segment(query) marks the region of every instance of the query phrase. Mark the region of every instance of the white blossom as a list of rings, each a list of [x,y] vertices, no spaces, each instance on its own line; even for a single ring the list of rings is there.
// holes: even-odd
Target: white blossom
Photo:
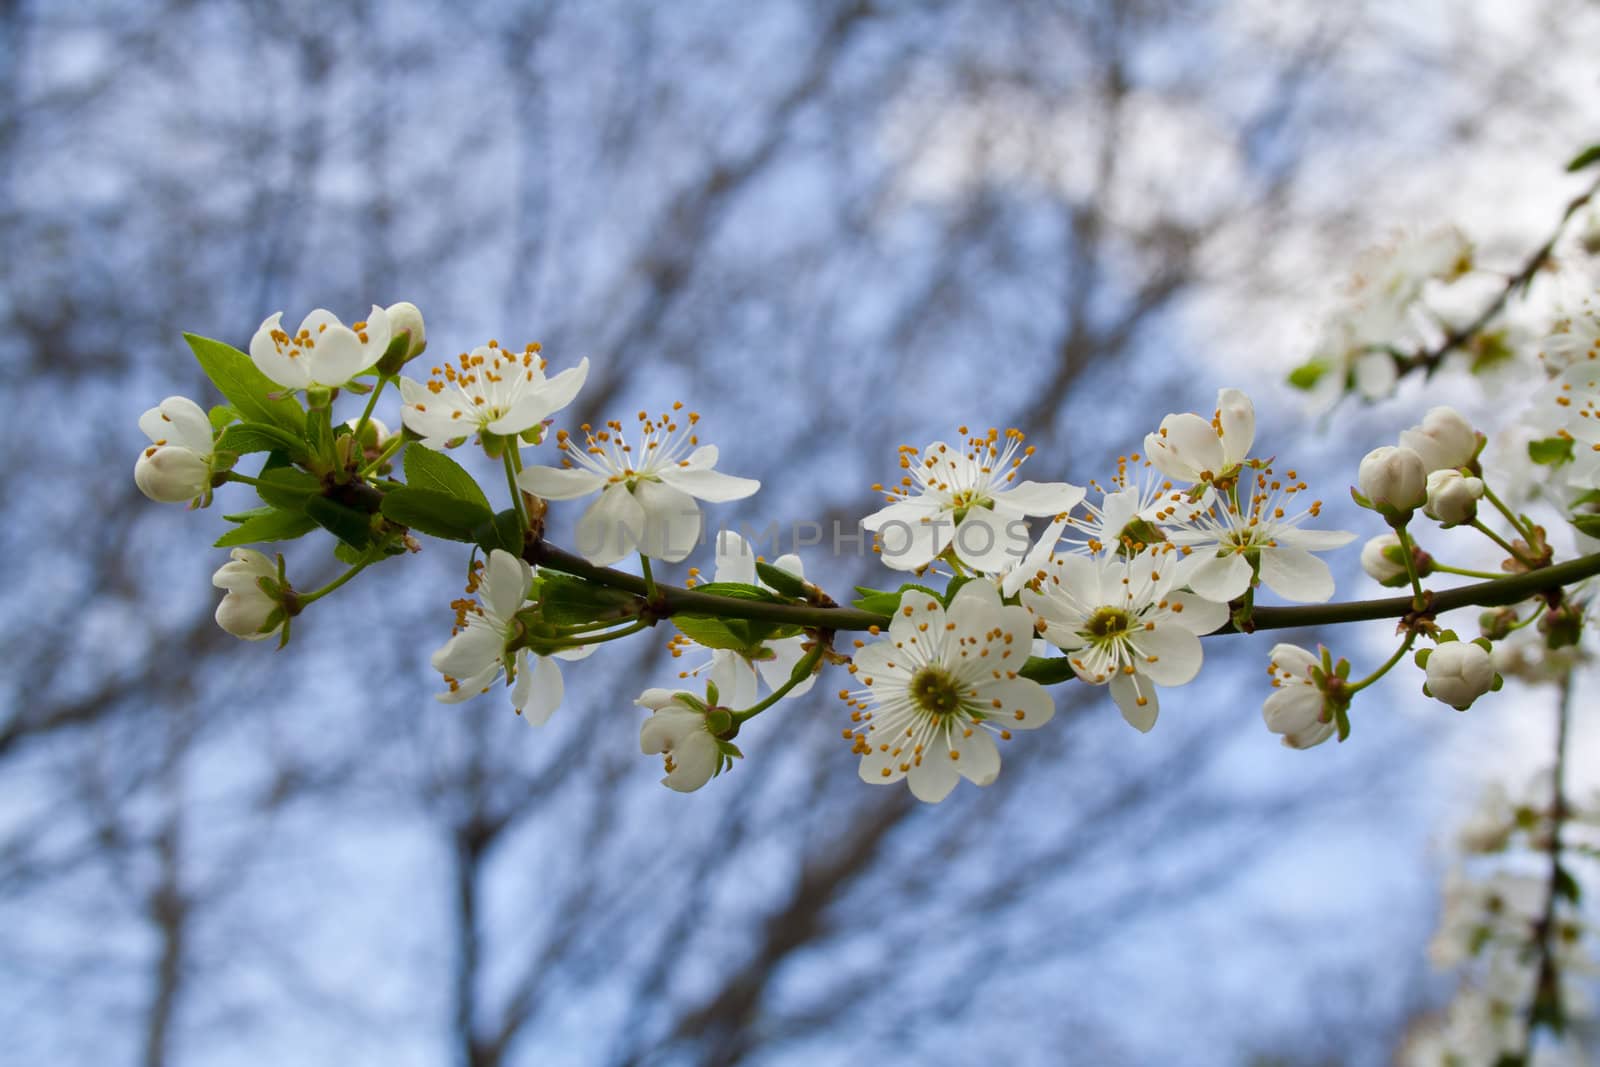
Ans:
[[[853,728],[844,734],[860,758],[859,777],[870,783],[892,783],[904,778],[919,801],[940,802],[963,776],[980,787],[994,782],[1002,762],[995,739],[1008,740],[1013,730],[1037,729],[1052,718],[1055,705],[1046,689],[1018,673],[1030,655],[1034,625],[1023,608],[1003,605],[993,585],[976,579],[960,587],[947,610],[929,594],[908,589],[886,632],[878,641],[858,641],[850,670],[861,689],[840,694],[852,707]]]
[[[587,359],[547,379],[545,372],[547,365],[537,344],[530,344],[520,353],[510,352],[492,341],[433,369],[426,383],[401,377],[403,423],[422,437],[424,446],[437,449],[480,432],[509,437],[528,432],[571,403],[586,381],[589,368]]]
[[[213,431],[207,414],[197,403],[183,396],[172,396],[140,415],[139,427],[153,443],[142,451],[136,463],[134,475],[137,486],[147,497],[158,502],[187,502],[203,497],[211,486],[212,471]]]
[[[1323,695],[1310,673],[1321,664],[1314,654],[1296,645],[1281,642],[1271,649],[1269,668],[1273,689],[1263,705],[1263,718],[1269,730],[1282,736],[1282,742],[1287,748],[1304,749],[1320,744],[1334,734],[1336,727],[1331,715],[1323,722]]]
[[[736,477],[714,470],[719,455],[716,446],[700,445],[695,431],[698,413],[681,414],[682,404],[675,404],[672,411],[653,418],[641,411],[638,444],[629,444],[618,420],[595,432],[586,424],[581,428],[585,439],[582,446],[565,431],[558,432],[557,441],[565,453],[562,468],[531,466],[518,476],[518,487],[543,499],[562,500],[601,494],[579,521],[576,532],[577,548],[592,563],[606,566],[634,552],[675,563],[687,557],[700,539],[703,517],[696,501],[723,502],[746,498],[760,489],[758,480]]]
[[[291,336],[281,326],[282,312],[275,313],[263,321],[250,342],[250,355],[257,368],[271,380],[289,390],[299,390],[313,387],[338,388],[375,364],[385,352],[391,338],[389,318],[383,308],[373,305],[366,320],[346,326],[331,312],[319,307],[306,316],[296,333]]]
[[[1145,450],[1150,463],[1167,476],[1185,483],[1210,482],[1236,471],[1245,461],[1254,442],[1255,424],[1253,404],[1243,391],[1232,388],[1219,389],[1215,413],[1209,421],[1194,413],[1170,414],[1163,419],[1157,432],[1145,437]]]
[[[1161,539],[1156,527],[1172,518],[1181,509],[1191,509],[1197,501],[1190,500],[1188,491],[1178,490],[1146,460],[1141,462],[1136,455],[1118,457],[1116,473],[1105,488],[1095,479],[1088,484],[1101,496],[1098,505],[1085,498],[1081,503],[1081,513],[1066,514],[1058,520],[1062,528],[1057,542],[1068,551],[1091,555],[1106,552],[1133,552]],[[1201,490],[1197,503],[1209,503],[1213,490],[1208,485]],[[1138,467],[1137,478],[1130,473],[1130,466]]]
[[[704,675],[717,687],[720,703],[727,707],[743,709],[754,704],[759,696],[759,683],[764,681],[769,690],[777,690],[788,682],[795,668],[806,654],[807,636],[797,635],[765,641],[755,655],[732,649],[712,649],[708,662],[679,671],[680,680]],[[733,531],[723,530],[718,533],[713,581],[766,586],[757,573],[754,550],[743,537]],[[796,554],[787,553],[774,560],[772,566],[804,579],[803,563]],[[673,658],[679,658],[695,645],[692,639],[680,633],[669,642]],[[817,680],[814,673],[796,685],[784,698],[789,699],[805,695]]]
[[[1302,507],[1298,502],[1309,489],[1292,469],[1280,479],[1269,466],[1243,473],[1232,492],[1219,492],[1186,509],[1181,504],[1162,527],[1168,541],[1193,553],[1184,581],[1200,596],[1223,604],[1245,594],[1258,572],[1261,582],[1278,595],[1297,602],[1326,602],[1334,593],[1334,583],[1329,566],[1311,553],[1341,547],[1355,538],[1353,532],[1303,529],[1301,524],[1320,515],[1322,503],[1317,499]]]
[[[487,691],[504,673],[513,684],[512,699],[514,709],[532,725],[543,725],[558,707],[564,695],[564,683],[555,659],[578,660],[592,654],[595,646],[559,650],[550,656],[534,654],[524,647],[512,653],[507,648],[518,635],[517,612],[525,605],[533,577],[528,564],[508,552],[495,548],[482,572],[475,572],[468,591],[478,593],[478,598],[455,600],[456,620],[450,639],[431,656],[432,666],[444,676],[447,691],[435,695],[440,702],[459,703]]]
[[[1051,561],[1037,590],[1026,587],[1019,596],[1040,625],[1043,638],[1066,652],[1074,672],[1085,682],[1108,686],[1126,721],[1143,732],[1155,725],[1159,706],[1154,686],[1184,685],[1198,673],[1203,657],[1198,635],[1213,631],[1227,619],[1227,606],[1178,590],[1182,569],[1171,546],[1153,546],[1130,557],[1058,555]]]
[[[900,448],[901,483],[892,489],[874,488],[884,493],[891,503],[862,520],[863,528],[878,534],[882,562],[893,569],[912,571],[926,566],[950,546],[961,563],[983,574],[998,575],[1014,568],[1029,543],[1026,517],[1058,517],[1072,510],[1084,498],[1084,488],[1066,483],[1015,482],[1017,471],[1034,450],[1014,428],[1003,433],[991,428],[988,433],[968,437],[964,445],[935,441],[920,451],[907,445]]]
[[[215,619],[220,627],[234,636],[248,640],[261,640],[280,632],[283,622],[269,629],[264,629],[272,615],[282,610],[277,598],[262,587],[262,578],[275,583],[279,580],[279,569],[276,563],[257,550],[245,548],[234,548],[230,554],[230,562],[224,564],[213,574],[213,586],[227,590],[215,613]]]
[[[707,712],[693,703],[690,694],[653,687],[644,691],[634,704],[651,710],[652,714],[641,726],[640,747],[644,754],[663,754],[666,774],[661,783],[679,792],[696,791],[722,770],[728,756],[719,740],[710,732]]]

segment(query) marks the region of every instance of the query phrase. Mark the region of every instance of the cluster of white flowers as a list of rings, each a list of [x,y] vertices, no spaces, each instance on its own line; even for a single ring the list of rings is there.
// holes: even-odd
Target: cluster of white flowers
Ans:
[[[651,563],[684,563],[706,539],[702,504],[746,500],[760,483],[719,470],[719,449],[700,440],[700,415],[683,407],[548,433],[589,380],[588,360],[552,374],[537,343],[513,351],[494,340],[434,365],[425,381],[400,373],[428,344],[421,312],[398,302],[348,325],[320,307],[287,332],[281,311],[262,321],[245,352],[190,336],[197,359],[227,402],[210,409],[177,395],[144,412],[134,482],[152,500],[203,507],[230,481],[254,487],[262,506],[228,515],[230,559],[215,572],[218,625],[244,640],[288,639],[294,617],[371,565],[421,548],[413,533],[474,545],[450,637],[431,656],[449,704],[508,687],[513,710],[542,726],[563,700],[561,661],[584,660],[603,644],[671,622],[676,684],[641,692],[640,752],[663,758],[664,786],[691,793],[734,765],[742,725],[779,703],[806,695],[829,664],[848,667],[846,740],[867,783],[905,783],[919,801],[940,802],[963,780],[986,787],[1000,775],[1003,742],[1050,723],[1056,708],[1046,684],[1072,679],[1106,688],[1125,721],[1145,733],[1159,720],[1159,690],[1193,682],[1203,666],[1202,637],[1228,626],[1253,630],[1261,592],[1302,605],[1331,599],[1334,573],[1318,554],[1349,545],[1355,534],[1318,527],[1324,506],[1295,468],[1256,454],[1256,408],[1241,389],[1220,389],[1212,413],[1169,413],[1105,485],[1019,479],[1035,449],[1019,430],[990,428],[899,451],[900,478],[862,521],[884,566],[914,580],[894,590],[862,589],[849,625],[865,632],[846,656],[834,650],[837,609],[791,553],[768,563],[738,534],[718,534],[711,583],[658,584]],[[1352,699],[1412,655],[1426,695],[1462,712],[1502,684],[1502,674],[1549,681],[1588,659],[1579,643],[1595,599],[1576,568],[1549,584],[1500,583],[1468,639],[1440,626],[1429,576],[1533,575],[1556,564],[1548,523],[1587,553],[1600,552],[1600,316],[1591,279],[1545,323],[1516,332],[1490,323],[1547,262],[1552,242],[1477,319],[1451,320],[1432,296],[1474,270],[1472,243],[1446,227],[1366,255],[1315,356],[1290,378],[1325,407],[1352,391],[1372,401],[1393,394],[1400,376],[1467,354],[1473,371],[1507,362],[1535,370],[1529,406],[1495,445],[1455,408],[1440,406],[1360,461],[1351,495],[1389,527],[1363,545],[1360,565],[1373,580],[1411,595],[1378,608],[1400,624],[1394,654],[1364,678],[1328,649],[1274,644],[1262,716],[1269,731],[1294,750],[1349,736]],[[1469,864],[1451,876],[1431,958],[1464,978],[1441,1022],[1412,1043],[1409,1062],[1441,1067],[1587,1063],[1575,1039],[1529,1041],[1588,1009],[1578,981],[1598,973],[1566,856],[1600,850],[1576,835],[1600,828],[1600,806],[1559,803],[1551,780],[1519,799],[1492,788],[1461,835]],[[319,590],[295,590],[283,560],[240,545],[291,540],[317,528],[332,534],[348,571]],[[1447,563],[1418,542],[1419,514],[1437,527],[1485,537],[1500,554],[1497,573]],[[504,467],[510,507],[496,512],[477,480],[446,454],[469,444]],[[576,521],[576,556],[544,541],[548,503],[593,497]],[[399,390],[401,431],[393,434],[374,412],[389,385]],[[334,419],[333,406],[367,396],[359,417]],[[256,475],[235,469],[252,452],[268,454]],[[549,463],[524,465],[525,449],[553,448]],[[1276,627],[1307,618],[1280,607]],[[638,574],[608,569],[634,559]]]
[[[679,685],[645,692],[641,750],[664,756],[669,787],[696,790],[741,755],[733,741],[748,718],[810,691],[823,667],[847,660],[832,650],[831,600],[809,583],[797,555],[766,563],[736,534],[716,538],[712,583],[667,597],[650,564],[686,562],[706,537],[702,504],[747,499],[760,483],[718,470],[719,449],[700,440],[700,416],[679,403],[655,414],[547,432],[588,381],[588,360],[552,374],[537,343],[516,350],[492,341],[433,366],[426,381],[400,373],[427,348],[421,312],[400,302],[349,325],[317,308],[290,334],[277,312],[260,324],[245,356],[215,342],[189,339],[229,404],[212,409],[172,396],[139,420],[151,443],[136,461],[135,481],[153,499],[203,506],[228,481],[255,486],[266,507],[228,517],[241,525],[218,544],[291,539],[319,527],[334,533],[351,571],[320,591],[294,590],[279,560],[240,547],[214,580],[227,591],[217,621],[242,638],[282,637],[306,606],[381,558],[420,548],[411,531],[478,545],[451,637],[432,657],[452,703],[507,685],[516,711],[543,724],[565,690],[558,664],[670,618]],[[1202,637],[1230,623],[1249,631],[1260,593],[1310,605],[1333,597],[1334,575],[1319,554],[1348,544],[1355,535],[1317,526],[1324,506],[1294,468],[1256,455],[1256,408],[1243,390],[1221,389],[1212,412],[1167,414],[1106,485],[1021,479],[1034,448],[1018,430],[989,429],[899,450],[900,479],[863,523],[888,569],[947,578],[945,591],[908,583],[895,592],[866,590],[858,606],[880,618],[850,657],[849,740],[868,782],[906,781],[921,800],[943,799],[961,777],[985,786],[1000,772],[999,742],[1049,721],[1054,706],[1040,678],[1105,686],[1127,722],[1145,732],[1158,721],[1160,688],[1187,685],[1203,666]],[[1364,545],[1361,564],[1374,578],[1417,594],[1404,645],[1372,677],[1352,680],[1348,661],[1286,643],[1272,648],[1263,719],[1293,749],[1348,735],[1351,698],[1399,662],[1419,636],[1434,642],[1414,655],[1428,694],[1460,710],[1500,683],[1490,645],[1536,620],[1503,608],[1475,641],[1435,627],[1419,579],[1447,567],[1419,548],[1408,527],[1417,511],[1443,527],[1474,526],[1509,551],[1508,568],[1534,569],[1551,561],[1540,530],[1506,511],[1479,463],[1486,439],[1453,408],[1439,407],[1359,464],[1356,497],[1392,527]],[[1445,326],[1422,309],[1428,289],[1471,270],[1471,247],[1457,230],[1439,231],[1364,260],[1337,331],[1344,339],[1326,378],[1376,396],[1389,390],[1406,354],[1388,341],[1422,341]],[[1595,488],[1600,455],[1600,340],[1588,311],[1548,330],[1544,359],[1553,377],[1533,429],[1571,491]],[[548,503],[586,498],[574,546],[585,562],[538,570]],[[496,514],[474,479],[444,454],[470,442],[504,465],[513,507]],[[1582,625],[1583,610],[1550,597],[1539,630],[1555,648]],[[403,431],[393,435],[374,414],[379,392],[397,387]],[[1513,544],[1484,527],[1478,510],[1491,504],[1511,520]],[[369,396],[361,416],[335,424],[330,410],[342,395]],[[258,476],[234,470],[242,453],[270,453]],[[524,453],[554,440],[554,463],[524,465]],[[637,558],[638,579],[603,568]],[[766,604],[761,611],[716,611],[739,601]]]
[[[1449,226],[1421,234],[1399,234],[1388,243],[1364,252],[1338,308],[1329,316],[1313,357],[1292,380],[1310,392],[1314,406],[1325,409],[1350,390],[1371,401],[1392,394],[1399,378],[1394,346],[1412,341],[1427,341],[1447,331],[1447,325],[1426,300],[1430,286],[1453,283],[1474,270],[1473,245],[1459,229]]]
[[[887,783],[905,777],[921,799],[942,799],[960,776],[985,785],[1000,769],[990,735],[1008,739],[1012,728],[1039,726],[1043,689],[1015,673],[1034,633],[1062,653],[1072,673],[1087,684],[1107,686],[1125,719],[1140,732],[1152,729],[1160,711],[1156,689],[1193,681],[1204,662],[1200,638],[1227,623],[1230,602],[1241,603],[1259,584],[1291,601],[1324,601],[1334,592],[1328,565],[1311,553],[1347,544],[1354,534],[1302,528],[1320,513],[1321,503],[1294,504],[1308,486],[1250,456],[1255,436],[1255,408],[1242,390],[1223,389],[1210,419],[1193,413],[1169,415],[1146,440],[1147,459],[1124,457],[1109,489],[1092,482],[1098,501],[1073,484],[1024,482],[1006,489],[1027,453],[1016,430],[971,436],[962,450],[937,442],[925,450],[901,449],[902,483],[888,492],[892,503],[862,523],[878,533],[882,558],[891,566],[921,570],[941,560],[965,581],[948,607],[919,589],[906,591],[887,633],[860,643],[852,670],[865,688],[842,691],[855,725],[844,734],[862,758],[862,778]],[[891,523],[916,531],[906,555],[890,542]],[[1054,517],[1036,541],[1029,541],[1025,518]]]
[[[1564,865],[1576,831],[1592,827],[1600,813],[1590,805],[1566,804],[1560,820],[1555,817],[1553,779],[1547,773],[1536,777],[1521,798],[1514,800],[1503,786],[1492,784],[1461,831],[1460,842],[1472,865],[1453,869],[1446,880],[1439,924],[1428,950],[1434,967],[1459,974],[1457,993],[1436,1024],[1411,1045],[1405,1062],[1412,1067],[1493,1067],[1509,1060],[1521,1063],[1529,1047],[1540,1051],[1532,1063],[1585,1064],[1590,1062],[1568,1022],[1593,1015],[1587,987],[1600,972],[1594,953],[1594,936],[1576,903],[1576,883]],[[1532,1028],[1548,1029],[1555,1040],[1530,1040]]]

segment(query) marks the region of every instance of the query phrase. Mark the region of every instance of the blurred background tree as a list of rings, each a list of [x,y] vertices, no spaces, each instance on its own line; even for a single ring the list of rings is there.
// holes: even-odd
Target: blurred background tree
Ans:
[[[1378,4],[1089,0],[649,4],[105,0],[0,3],[0,372],[12,416],[4,422],[0,743],[0,1030],[16,1063],[568,1064],[978,1062],[1381,1064],[1438,993],[1424,962],[1437,872],[1427,849],[1468,762],[1422,719],[1370,709],[1352,746],[1309,754],[1280,752],[1257,720],[1264,646],[1211,642],[1208,681],[1174,696],[1157,732],[1134,738],[1100,693],[1062,686],[1057,726],[1009,752],[1002,782],[923,811],[903,792],[863,788],[838,737],[843,711],[821,692],[750,728],[744,765],[696,796],[668,795],[637,751],[635,693],[673,674],[662,640],[612,648],[570,675],[566,707],[533,732],[497,700],[437,706],[426,654],[445,638],[463,561],[437,542],[398,564],[416,575],[319,606],[284,653],[240,645],[216,628],[203,566],[214,523],[147,505],[130,479],[139,411],[170,392],[208,395],[178,336],[184,329],[242,344],[267,313],[415,300],[427,315],[435,359],[488,340],[540,340],[557,368],[589,355],[595,367],[572,424],[681,398],[702,410],[733,471],[766,484],[729,522],[854,524],[903,442],[919,444],[964,422],[1022,427],[1056,474],[1085,482],[1171,410],[1205,409],[1219,383],[1250,386],[1273,433],[1312,468],[1342,471],[1345,445],[1305,431],[1278,382],[1315,340],[1314,323],[1359,248],[1398,224],[1463,221],[1490,253],[1526,247],[1560,204],[1559,165],[1594,123],[1593,10],[1581,2]],[[825,544],[807,554],[808,573],[836,592],[868,574],[867,559]]]

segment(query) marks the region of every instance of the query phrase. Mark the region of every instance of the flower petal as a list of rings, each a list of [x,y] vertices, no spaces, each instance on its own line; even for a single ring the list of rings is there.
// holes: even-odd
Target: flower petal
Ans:
[[[1352,531],[1312,530],[1297,528],[1283,529],[1278,535],[1278,541],[1311,551],[1325,551],[1342,547],[1354,540],[1356,536]]]
[[[549,657],[530,655],[524,650],[518,656],[521,666],[513,695],[513,705],[532,726],[543,726],[559,706],[564,694],[564,681],[558,665]]]
[[[669,467],[660,471],[658,475],[662,482],[693,497],[710,502],[726,502],[749,497],[760,489],[759,480],[733,476],[712,470],[699,470],[683,467]]]
[[[1071,511],[1081,503],[1086,493],[1085,488],[1064,482],[1042,483],[1031,481],[1025,481],[992,494],[996,507],[1008,509],[1027,516],[1051,517]]]
[[[1159,711],[1159,703],[1153,682],[1136,674],[1119,673],[1110,681],[1110,691],[1126,721],[1141,732],[1148,732],[1155,724]]]
[[[547,500],[564,500],[580,498],[605,488],[608,480],[602,475],[589,471],[538,466],[530,466],[517,475],[517,484],[521,490]],[[412,425],[408,416],[407,424]]]
[[[916,570],[928,564],[950,544],[955,534],[955,526],[947,513],[924,510],[920,518],[905,520],[896,516],[885,521],[878,530],[879,559],[885,566],[902,571]]]
[[[1148,458],[1157,468],[1170,477],[1184,481],[1199,481],[1205,473],[1220,474],[1225,467],[1223,447],[1215,429],[1209,421],[1193,413],[1172,414],[1163,419],[1158,433],[1148,436],[1146,440]]]
[[[1249,587],[1253,571],[1243,556],[1232,551],[1222,555],[1203,559],[1186,574],[1186,582],[1199,596],[1221,603],[1225,603],[1243,595]]]
[[[661,693],[668,702],[657,707],[653,714],[641,723],[640,744],[642,754],[664,753],[675,750],[690,736],[696,732],[704,732],[704,715],[676,702],[673,691],[662,690],[647,690],[635,703],[642,703],[654,693]]]
[[[987,705],[983,710],[995,725],[1005,729],[1020,730],[1036,729],[1050,721],[1056,711],[1053,699],[1044,687],[1028,679],[1018,678],[993,681],[979,687],[979,699]]]
[[[303,389],[311,383],[311,370],[307,353],[287,341],[279,342],[273,334],[283,335],[281,324],[282,313],[278,312],[264,320],[253,337],[250,346],[251,359],[261,372],[278,385],[291,389]]]
[[[1217,403],[1221,432],[1224,466],[1230,467],[1241,463],[1247,458],[1254,439],[1255,427],[1255,416],[1251,399],[1242,391],[1235,388],[1223,388],[1218,392]]]
[[[775,690],[788,682],[796,666],[805,657],[804,638],[796,637],[770,642],[766,646],[774,652],[771,659],[756,661],[755,665],[761,677],[770,689]],[[794,686],[785,699],[801,696],[811,689],[819,675],[814,673]]]
[[[500,549],[493,549],[489,556],[481,598],[488,611],[504,622],[508,622],[525,601],[531,581],[531,570],[526,563],[510,553]]]
[[[740,535],[732,531],[724,530],[718,533],[716,544],[714,580],[718,582],[731,582],[754,584],[757,579],[754,553],[747,541]]]
[[[1195,594],[1175,592],[1167,594],[1165,600],[1168,606],[1169,618],[1194,634],[1203,636],[1214,631],[1228,621],[1229,611],[1227,606]]]
[[[958,559],[977,572],[985,574],[999,574],[1013,568],[1026,554],[1031,542],[1025,521],[1019,517],[980,507],[973,507],[954,530],[952,541]]]
[[[691,496],[670,485],[642,480],[633,494],[643,511],[645,521],[643,538],[638,550],[645,555],[669,562],[679,562],[691,554],[699,542],[703,524],[703,517],[699,507]]]
[[[956,757],[953,761],[957,773],[979,786],[987,786],[995,781],[1001,769],[1001,758],[992,734],[983,728],[970,727],[963,731],[952,733],[949,743],[951,753]]]
[[[680,744],[671,751],[674,769],[660,781],[677,792],[692,792],[704,786],[720,767],[722,757],[715,741],[703,728],[684,738]]]
[[[1131,640],[1141,659],[1136,664],[1138,671],[1157,684],[1167,686],[1182,685],[1192,680],[1199,671],[1204,657],[1199,637],[1181,626],[1171,623],[1157,623],[1153,629],[1136,634]]]
[[[606,488],[580,519],[575,530],[576,549],[591,562],[601,567],[614,563],[635,552],[643,541],[646,524],[645,510],[624,485],[619,483]]]
[[[926,496],[893,502],[865,517],[860,522],[860,526],[870,532],[877,532],[887,523],[895,522],[908,525],[920,523],[923,519],[931,516],[944,509],[935,499]]]
[[[936,803],[942,801],[955,788],[960,776],[955,765],[957,761],[950,758],[950,748],[942,735],[930,740],[920,760],[914,760],[907,777],[911,791],[917,799],[926,803]]]
[[[1308,603],[1321,603],[1331,598],[1336,588],[1328,564],[1301,548],[1289,546],[1261,550],[1261,579],[1270,589],[1286,599]]]

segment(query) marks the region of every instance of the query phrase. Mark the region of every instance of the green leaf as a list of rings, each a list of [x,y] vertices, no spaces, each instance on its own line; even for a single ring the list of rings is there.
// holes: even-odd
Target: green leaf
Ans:
[[[1600,489],[1587,491],[1576,498],[1571,502],[1571,508],[1575,511],[1580,508],[1589,507],[1600,505]]]
[[[362,549],[370,545],[372,539],[371,518],[369,514],[351,509],[333,500],[318,496],[307,500],[305,510],[307,515],[319,525],[353,548]]]
[[[708,648],[733,650],[748,654],[756,652],[764,641],[771,639],[776,627],[766,623],[688,614],[674,615],[672,621],[681,632],[697,643]]]
[[[410,488],[429,490],[491,510],[490,504],[482,489],[468,472],[448,456],[419,445],[405,448],[403,460],[406,480]]]
[[[244,514],[238,526],[226,533],[214,543],[214,547],[224,548],[263,542],[283,541],[298,538],[316,528],[316,523],[309,517],[301,512],[274,508],[263,508]]]
[[[853,606],[861,610],[892,617],[899,609],[901,600],[906,592],[913,591],[923,593],[942,604],[946,604],[948,599],[947,594],[940,593],[924,585],[913,583],[905,583],[896,592],[889,592],[863,587],[856,587],[857,592],[862,593],[863,597],[853,602]],[[952,583],[951,595],[960,585]]]
[[[1043,685],[1057,684],[1070,680],[1076,676],[1067,657],[1030,657],[1018,673],[1022,676]]]
[[[389,491],[384,498],[381,510],[385,517],[424,534],[443,539],[473,543],[475,529],[494,518],[488,508],[464,502],[438,492],[407,487]]]
[[[520,557],[523,548],[521,526],[515,509],[507,509],[491,516],[472,530],[472,540],[487,552],[497,548]],[[463,506],[478,507],[474,502],[461,501]],[[486,501],[482,506],[486,512],[488,506]]]
[[[1293,369],[1290,373],[1287,380],[1292,387],[1304,391],[1309,391],[1317,384],[1330,368],[1325,361],[1315,359]]]
[[[328,463],[333,463],[335,456],[333,445],[334,437],[330,421],[331,415],[329,409],[323,408],[312,412],[306,423],[306,439],[311,455]]]
[[[1564,866],[1558,864],[1554,870],[1553,888],[1557,895],[1565,898],[1575,905],[1581,903],[1581,886],[1568,869]]]
[[[216,405],[209,410],[208,416],[213,432],[220,430],[239,418],[238,411],[227,405]]]
[[[1472,357],[1469,369],[1474,375],[1481,374],[1515,360],[1515,352],[1507,340],[1506,332],[1502,331],[1481,334],[1472,348]]]
[[[1573,457],[1573,441],[1569,438],[1554,437],[1530,442],[1527,447],[1529,456],[1534,463],[1542,465],[1558,466],[1571,461]]]
[[[771,564],[758,560],[755,565],[758,576],[768,586],[784,596],[792,598],[803,598],[807,595],[805,582],[797,576]]]
[[[537,594],[541,616],[546,622],[557,625],[577,625],[635,614],[641,604],[640,598],[624,591],[598,585],[576,577],[546,570],[541,570]]]
[[[863,595],[851,602],[852,606],[862,611],[885,616],[892,616],[898,609],[900,597],[899,593],[857,586],[856,591]]]
[[[275,424],[296,435],[304,433],[304,413],[299,404],[292,396],[271,397],[287,391],[259,371],[246,354],[222,342],[186,333],[185,337],[202,369],[210,380],[242,417],[251,421]]]
[[[1600,537],[1600,515],[1590,515],[1575,516],[1569,521],[1582,533],[1591,537]]]
[[[784,603],[783,598],[764,588],[751,584],[732,582],[713,582],[695,586],[695,591],[729,598],[774,603]]]
[[[305,456],[305,443],[298,437],[272,424],[247,421],[226,426],[215,445],[216,450],[243,454],[281,450],[291,456],[301,457]]]
[[[307,499],[321,494],[322,482],[314,475],[290,466],[270,466],[264,468],[258,476],[257,495],[269,505],[293,511],[303,511]]]
[[[1588,147],[1582,151],[1569,162],[1566,168],[1567,172],[1574,172],[1584,169],[1600,161],[1600,143]]]

